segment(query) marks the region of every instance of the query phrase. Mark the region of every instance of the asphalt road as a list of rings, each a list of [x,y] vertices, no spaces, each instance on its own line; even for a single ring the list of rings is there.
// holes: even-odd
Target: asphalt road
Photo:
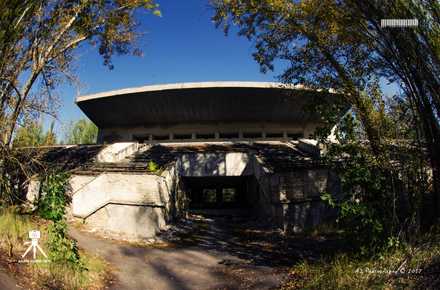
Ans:
[[[0,289],[5,290],[10,290],[23,289],[19,287],[17,285],[18,283],[15,278],[9,276],[4,273],[3,270],[0,270]]]
[[[286,275],[264,263],[266,257],[262,253],[250,248],[243,248],[234,244],[223,228],[215,221],[209,221],[211,228],[202,238],[197,245],[185,248],[152,248],[127,245],[120,245],[103,239],[86,236],[73,227],[69,228],[69,235],[77,241],[77,245],[95,254],[114,265],[118,269],[115,273],[118,277],[118,283],[111,286],[109,290],[130,289],[164,289],[168,290],[177,289],[181,290],[218,289],[270,289],[284,282]]]

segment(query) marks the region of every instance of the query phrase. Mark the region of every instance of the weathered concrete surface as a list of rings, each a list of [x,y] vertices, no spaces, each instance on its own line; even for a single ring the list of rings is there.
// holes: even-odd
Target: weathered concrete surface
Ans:
[[[126,157],[132,154],[138,150],[139,146],[138,142],[117,142],[107,146],[102,150],[101,150],[95,158],[97,162],[118,162],[122,160]]]
[[[125,126],[190,123],[198,122],[202,123],[211,122],[260,122],[306,123],[308,117],[302,109],[301,102],[307,99],[310,95],[320,93],[315,91],[306,91],[300,86],[293,86],[277,83],[237,82],[206,82],[202,83],[192,83],[161,85],[127,89],[80,97],[75,100],[78,105],[89,118],[100,128],[108,128],[116,126]],[[335,94],[329,97],[335,100],[339,97]],[[291,101],[286,103],[286,97]],[[342,116],[346,112],[340,112]],[[290,97],[285,94],[290,93]]]
[[[107,172],[102,174],[73,193],[72,202],[73,216],[85,218],[92,214],[97,210],[110,203],[119,204],[144,205],[155,206],[163,206],[167,202],[169,198],[165,184],[164,178],[155,174],[124,172]]]
[[[196,122],[190,123],[168,124],[166,126],[150,124],[151,125],[125,126],[119,126],[99,128],[97,143],[128,142],[136,138],[142,139],[146,143],[175,143],[182,142],[189,143],[193,142],[218,141],[226,141],[230,140],[237,141],[260,141],[275,140],[284,141],[293,140],[292,134],[298,134],[307,138],[309,135],[314,133],[315,128],[322,124],[314,123],[305,124],[301,123],[257,122],[242,122],[238,123],[216,122],[212,123],[206,122],[202,123]],[[232,133],[236,137],[227,138],[223,138],[221,133]],[[269,137],[273,133],[281,133],[280,137]],[[156,140],[156,136],[160,136],[165,140]],[[187,136],[190,138],[179,139],[183,136]],[[254,137],[246,137],[250,134]],[[255,134],[261,135],[257,138]],[[210,136],[207,140],[205,136]]]
[[[172,221],[177,204],[176,190],[180,187],[185,192],[185,183],[180,177],[215,177],[252,176],[256,179],[248,184],[249,207],[243,206],[242,212],[250,213],[255,217],[270,217],[286,231],[296,231],[316,225],[324,221],[332,219],[335,211],[319,198],[323,191],[339,198],[341,191],[341,180],[320,164],[315,166],[291,167],[286,171],[275,171],[261,156],[250,151],[240,152],[227,151],[215,153],[197,153],[177,154],[161,175],[149,172],[106,172],[99,175],[76,175],[72,178],[73,198],[73,216],[86,218],[89,223],[109,230],[123,232],[139,236],[150,236],[155,234],[167,223]],[[227,210],[217,210],[200,211],[201,214],[225,214]],[[300,161],[294,161],[303,164],[312,161],[309,155],[302,156]],[[31,183],[31,187],[35,193],[35,184]],[[119,148],[128,148],[124,144]]]
[[[155,235],[165,226],[164,209],[160,207],[140,206],[114,204],[110,204],[105,207],[109,216],[106,228],[113,231],[121,232],[132,235],[144,237],[150,237]]]
[[[96,238],[84,236],[74,228],[70,228],[69,234],[77,240],[77,245],[97,255],[116,266],[118,270],[114,273],[118,276],[118,283],[108,288],[112,290],[126,289],[143,290],[147,289],[180,290],[221,289],[270,289],[284,282],[286,278],[285,274],[279,272],[266,264],[267,260],[264,253],[254,251],[250,248],[242,248],[234,243],[221,227],[214,222],[210,222],[211,230],[204,236],[198,245],[187,248],[176,249],[135,247],[127,245],[119,245]]]
[[[180,158],[181,166],[180,176],[195,177],[218,176],[238,176],[253,175],[253,165],[251,161],[252,159],[252,154],[248,153],[221,153],[217,154],[194,154],[184,155]]]

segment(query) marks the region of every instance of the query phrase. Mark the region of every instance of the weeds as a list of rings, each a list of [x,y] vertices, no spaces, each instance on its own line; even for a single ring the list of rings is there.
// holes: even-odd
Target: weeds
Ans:
[[[72,267],[72,264],[62,260],[56,261],[44,257],[42,253],[37,250],[36,260],[49,260],[49,262],[43,263],[28,263],[28,269],[31,275],[30,279],[38,289],[104,289],[106,281],[112,278],[110,272],[112,267],[95,256],[87,252],[79,251],[79,257],[85,267]],[[26,213],[22,213],[19,208],[13,207],[0,207],[0,246],[8,249],[8,255],[18,260],[27,259],[22,257],[28,247],[24,243],[29,241],[29,231],[36,230],[41,232],[41,237],[38,242],[47,256],[52,258],[55,254],[52,250],[44,245],[50,241],[49,234],[46,228],[52,223],[39,218],[34,215]],[[32,251],[26,255],[33,258]],[[20,273],[20,277],[26,274]]]
[[[340,253],[332,257],[322,257],[319,259],[311,259],[305,260],[294,266],[290,274],[290,282],[278,289],[408,289],[421,288],[425,289],[431,286],[432,289],[438,289],[438,285],[433,285],[439,281],[432,279],[434,273],[437,279],[440,267],[440,244],[437,239],[435,242],[426,243],[419,246],[412,246],[405,244],[385,254],[372,254],[368,256],[344,253]]]
[[[22,246],[24,242],[28,240],[29,231],[36,230],[42,230],[39,228],[35,228],[31,222],[29,215],[23,215],[18,213],[19,209],[15,207],[6,208],[4,207],[0,207],[0,230],[1,244],[5,244],[7,248],[8,254],[11,258],[13,255],[13,249]]]
[[[87,252],[79,251],[78,254],[85,268],[73,267],[71,263],[56,262],[44,263],[30,263],[29,267],[35,281],[39,281],[39,286],[45,286],[49,288],[64,289],[100,289],[104,288],[104,283],[111,278],[110,271],[113,269],[111,265],[102,261],[97,257]]]

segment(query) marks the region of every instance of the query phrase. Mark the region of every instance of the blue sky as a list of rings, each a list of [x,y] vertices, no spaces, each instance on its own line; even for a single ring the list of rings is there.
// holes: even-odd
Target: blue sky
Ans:
[[[160,84],[213,81],[248,81],[277,82],[275,76],[282,72],[282,67],[275,67],[276,72],[260,73],[258,65],[251,56],[253,43],[246,38],[236,36],[238,30],[232,27],[229,36],[225,36],[222,30],[216,29],[211,20],[212,11],[206,11],[202,14],[203,5],[209,2],[201,0],[163,0],[157,2],[163,17],[156,17],[151,14],[140,15],[141,28],[151,31],[143,40],[150,43],[143,48],[146,53],[145,57],[113,57],[114,71],[102,65],[103,61],[96,49],[88,52],[80,59],[78,69],[81,74],[80,81],[87,84],[87,90],[80,95],[86,95],[120,89]],[[74,102],[78,95],[75,87],[70,87],[63,90],[64,105],[60,112],[61,121],[66,122],[72,117],[76,120],[84,115]],[[55,129],[60,130],[61,124],[57,124]]]
[[[130,56],[113,58],[114,70],[110,70],[102,64],[103,60],[98,54],[97,49],[90,51],[79,60],[78,72],[81,73],[80,81],[87,84],[86,92],[80,92],[80,96],[127,88],[152,85],[191,82],[218,81],[242,81],[277,82],[275,76],[279,75],[287,65],[280,61],[276,63],[274,72],[260,73],[258,64],[254,61],[252,55],[253,43],[244,37],[237,37],[238,28],[232,27],[227,38],[221,29],[216,29],[211,20],[213,12],[209,11],[201,12],[208,0],[156,0],[163,17],[156,17],[151,14],[140,14],[138,18],[141,22],[141,29],[150,30],[143,41],[150,43],[143,48],[146,53],[146,57],[134,57]],[[84,115],[74,102],[78,94],[75,87],[62,87],[64,104],[60,111],[60,119],[65,125],[72,116],[76,120]],[[55,128],[59,139],[63,136],[61,124],[57,122]],[[45,117],[46,129],[52,118]]]

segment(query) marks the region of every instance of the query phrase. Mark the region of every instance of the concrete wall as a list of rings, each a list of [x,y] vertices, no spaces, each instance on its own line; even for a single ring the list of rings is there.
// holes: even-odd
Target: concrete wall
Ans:
[[[293,200],[298,200],[320,198],[321,193],[327,189],[328,169],[326,168],[319,168],[315,169],[306,169],[302,170],[279,173],[273,176],[274,180],[272,183],[273,187],[273,191],[280,193],[274,196],[274,202],[279,202],[284,203]]]
[[[218,154],[190,154],[181,156],[179,161],[181,164],[180,172],[181,176],[194,177],[219,176],[238,176],[253,175],[253,171],[252,155],[249,153],[222,153]]]
[[[321,124],[313,123],[309,124],[295,123],[244,122],[240,123],[225,123],[220,122],[216,123],[203,123],[177,124],[133,126],[99,128],[97,140],[97,144],[117,142],[129,142],[134,141],[133,136],[138,136],[146,138],[146,142],[156,143],[177,142],[184,140],[185,142],[198,141],[200,142],[207,141],[226,140],[221,138],[220,133],[236,133],[239,137],[231,139],[240,141],[251,140],[293,140],[288,134],[302,134],[306,138],[313,133],[316,127]],[[246,133],[261,133],[261,137],[257,138],[245,138]],[[271,133],[281,133],[284,135],[279,138],[270,138],[265,135]],[[167,140],[155,141],[153,136],[166,136]],[[212,134],[214,138],[206,139],[201,136],[205,134]],[[179,139],[179,135],[189,135],[191,138]]]
[[[86,218],[102,207],[110,203],[119,204],[126,204],[162,207],[168,202],[169,198],[163,177],[156,174],[125,172],[107,172],[102,174],[74,192],[72,200],[73,214],[78,217]]]
[[[30,180],[29,183],[28,187],[28,191],[26,197],[27,200],[32,203],[36,202],[40,191],[40,182],[37,180]],[[35,206],[31,205],[31,208],[34,209],[34,207]]]
[[[102,227],[108,230],[139,236],[147,237],[153,236],[161,230],[166,224],[166,219],[169,215],[168,213],[170,196],[165,180],[162,176],[150,173],[118,172],[107,172],[95,177],[80,175],[76,175],[73,182],[75,189],[72,200],[73,215],[77,217],[85,218],[86,222],[97,227]]]
[[[326,221],[331,222],[336,218],[337,210],[329,206],[327,202],[322,200],[320,196],[322,192],[327,192],[337,198],[342,198],[342,191],[341,180],[332,172],[326,168],[314,168],[275,174],[273,178],[277,180],[277,184],[271,188],[274,193],[275,203],[282,203],[282,224],[285,231],[299,231],[322,223]]]
[[[92,174],[88,175],[84,175],[80,174],[82,175],[74,175],[69,179],[70,185],[70,186],[67,190],[69,191],[68,194],[71,195],[76,191],[85,185],[100,176],[98,175],[94,175]],[[27,200],[31,202],[31,203],[36,202],[36,200],[40,191],[40,181],[38,180],[30,180],[29,182],[28,191],[26,196]],[[41,192],[41,196],[42,195],[46,194],[43,192]]]
[[[253,164],[255,180],[253,188],[253,196],[251,199],[251,203],[254,210],[254,216],[261,217],[267,217],[278,218],[277,207],[273,200],[273,192],[271,191],[270,176],[274,174],[267,164],[262,160],[260,156],[254,156],[253,160]]]
[[[260,156],[249,153],[221,153],[217,154],[190,154],[179,156],[167,166],[162,175],[146,172],[106,172],[99,175],[75,174],[71,179],[73,216],[85,218],[87,222],[111,230],[142,236],[150,236],[155,234],[167,223],[171,222],[175,214],[176,206],[176,191],[178,187],[185,190],[180,177],[237,176],[253,176],[254,180],[249,183],[250,194],[249,199],[254,216],[261,217],[270,217],[278,223],[286,231],[297,231],[320,223],[335,217],[336,211],[319,198],[323,191],[331,194],[337,198],[342,198],[342,188],[340,179],[326,168],[318,167],[287,172],[275,172],[264,162]],[[30,181],[27,198],[32,201],[39,191],[39,181]]]
[[[99,153],[95,158],[97,162],[118,162],[122,160],[126,157],[138,151],[139,146],[138,142],[118,142],[109,145],[102,149]]]
[[[110,204],[106,206],[109,216],[107,227],[107,229],[114,231],[118,231],[133,235],[146,237],[153,236],[159,232],[166,225],[164,217],[164,208],[158,207],[126,205],[115,204]]]
[[[339,199],[343,197],[341,181],[335,174],[326,168],[299,169],[294,171],[274,173],[261,159],[258,155],[254,157],[254,171],[256,182],[252,204],[257,210],[258,217],[272,217],[278,225],[286,231],[297,231],[317,225],[325,221],[333,221],[338,211],[328,205],[327,201],[322,201],[320,197],[322,192],[326,192]]]
[[[135,205],[115,204],[109,204],[97,211],[86,219],[87,223],[96,227],[101,227],[111,231],[119,232],[140,237],[150,237],[156,235],[166,224],[164,217],[165,216],[163,207],[142,206]]]

